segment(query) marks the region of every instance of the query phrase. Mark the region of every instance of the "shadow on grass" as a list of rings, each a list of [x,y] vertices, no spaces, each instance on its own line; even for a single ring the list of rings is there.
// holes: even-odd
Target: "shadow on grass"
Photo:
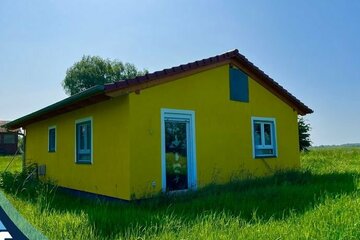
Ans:
[[[46,211],[55,211],[76,213],[85,212],[88,216],[89,220],[98,235],[109,238],[141,226],[163,225],[168,216],[175,217],[185,222],[191,222],[201,216],[211,213],[224,213],[240,217],[250,222],[254,219],[254,212],[257,219],[267,220],[271,218],[276,219],[286,219],[293,211],[300,214],[312,208],[323,201],[325,197],[330,197],[342,194],[348,194],[356,190],[356,179],[359,175],[348,173],[339,173],[316,175],[306,171],[302,172],[280,172],[270,177],[234,182],[224,185],[210,185],[200,190],[182,195],[172,196],[159,195],[151,199],[135,201],[129,203],[107,202],[103,200],[90,200],[82,198],[76,198],[60,192],[49,192],[47,197],[48,201],[41,200],[40,205],[38,199],[45,199],[36,195],[47,194],[38,189],[35,194],[26,194],[26,190],[16,196],[28,201],[35,201]],[[3,181],[2,188],[9,193],[14,194],[13,189],[5,186]]]

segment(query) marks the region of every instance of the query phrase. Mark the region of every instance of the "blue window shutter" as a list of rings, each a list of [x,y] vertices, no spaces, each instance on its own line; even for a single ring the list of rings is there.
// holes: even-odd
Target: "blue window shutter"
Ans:
[[[230,100],[235,101],[245,102],[249,102],[249,94],[248,77],[244,72],[238,69],[234,68],[230,68],[229,72],[230,78],[229,80],[230,84]]]

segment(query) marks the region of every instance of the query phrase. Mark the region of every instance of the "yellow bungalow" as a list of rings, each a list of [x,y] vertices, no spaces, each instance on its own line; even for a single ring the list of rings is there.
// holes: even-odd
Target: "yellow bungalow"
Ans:
[[[13,129],[21,127],[26,130],[26,139],[25,164],[37,163],[42,177],[56,181],[59,186],[70,189],[128,200],[146,197],[159,192],[193,190],[211,183],[224,183],[236,178],[267,175],[279,170],[298,168],[300,164],[298,139],[297,116],[314,112],[288,92],[236,50],[223,54],[127,80],[101,86],[96,86],[35,112],[8,123],[6,127]]]

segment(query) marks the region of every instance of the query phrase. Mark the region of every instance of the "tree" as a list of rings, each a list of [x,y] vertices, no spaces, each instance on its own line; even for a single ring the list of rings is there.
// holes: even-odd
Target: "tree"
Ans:
[[[68,95],[73,95],[89,88],[96,85],[101,85],[135,77],[146,74],[148,72],[147,70],[139,71],[133,64],[127,63],[122,63],[121,61],[115,60],[104,59],[98,56],[88,56],[84,55],[81,60],[75,63],[69,68],[67,70],[65,78],[62,83],[63,88]]]
[[[301,151],[308,151],[308,149],[311,145],[312,143],[310,137],[310,133],[311,128],[310,124],[306,122],[306,121],[303,117],[299,117],[298,120],[299,141],[300,152]]]

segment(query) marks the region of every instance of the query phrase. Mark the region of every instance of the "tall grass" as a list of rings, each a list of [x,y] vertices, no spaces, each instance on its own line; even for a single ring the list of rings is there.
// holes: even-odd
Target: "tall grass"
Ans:
[[[272,177],[231,183],[221,186],[214,185],[186,195],[174,196],[159,196],[153,199],[128,203],[97,201],[71,197],[53,188],[51,184],[43,183],[28,185],[20,191],[15,188],[6,188],[15,180],[8,176],[14,176],[21,182],[21,175],[8,175],[7,183],[2,185],[12,203],[29,221],[51,239],[227,239],[360,239],[360,197],[359,193],[360,159],[360,148],[344,148],[342,149],[316,149],[301,156],[303,170],[276,174]]]

